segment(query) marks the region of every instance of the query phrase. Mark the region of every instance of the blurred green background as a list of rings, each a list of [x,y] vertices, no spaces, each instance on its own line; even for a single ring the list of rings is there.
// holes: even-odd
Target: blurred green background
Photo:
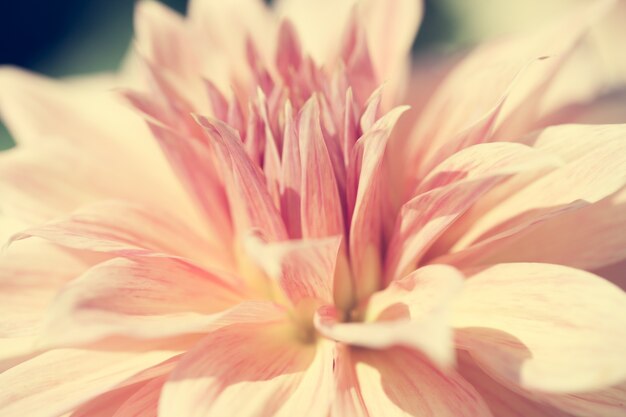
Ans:
[[[117,68],[126,51],[132,36],[132,16],[135,1],[129,0],[0,0],[0,65],[15,65],[55,77],[111,70]],[[516,30],[531,22],[535,23],[556,13],[566,4],[578,0],[427,0],[425,17],[413,50],[417,54],[430,50],[452,50],[462,48],[491,36]],[[12,142],[5,128],[0,123],[0,150],[12,146]],[[160,0],[181,13],[186,9],[187,0]]]

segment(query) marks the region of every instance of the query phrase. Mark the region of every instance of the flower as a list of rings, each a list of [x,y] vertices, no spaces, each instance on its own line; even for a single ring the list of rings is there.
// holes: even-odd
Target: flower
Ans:
[[[55,83],[16,69],[2,70],[0,104],[3,118],[20,143],[0,160],[3,225],[8,241],[1,263],[0,416],[291,416],[615,416],[623,414],[626,372],[626,297],[604,268],[625,261],[626,124],[582,124],[590,117],[600,85],[575,58],[587,30],[610,6],[609,2],[594,3],[531,35],[484,44],[457,62],[444,61],[408,71],[408,54],[422,8],[412,0],[344,2],[284,0],[273,13],[257,0],[222,2],[195,0],[187,20],[150,1],[138,4],[136,52],[120,77]],[[567,83],[578,75],[577,89]],[[603,111],[592,122],[602,122]]]

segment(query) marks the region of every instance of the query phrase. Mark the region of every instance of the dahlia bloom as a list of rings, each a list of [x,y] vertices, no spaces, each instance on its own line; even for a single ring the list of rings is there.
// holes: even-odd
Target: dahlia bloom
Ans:
[[[138,4],[134,54],[119,76],[54,82],[16,69],[3,69],[0,78],[0,111],[19,146],[0,156],[2,235],[7,242],[0,263],[0,417],[356,416],[546,416],[622,416],[626,392],[626,300],[619,274],[626,256],[626,128],[610,105],[598,101],[605,92],[584,47],[586,32],[611,8],[611,2],[595,2],[529,34],[485,44],[462,56],[410,67],[409,52],[422,12],[420,2],[409,0],[316,1],[284,0],[269,10],[260,0],[219,1],[193,0],[186,19],[149,0]]]

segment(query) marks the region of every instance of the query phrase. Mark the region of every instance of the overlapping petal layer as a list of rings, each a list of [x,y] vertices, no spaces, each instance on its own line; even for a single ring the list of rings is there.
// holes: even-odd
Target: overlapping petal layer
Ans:
[[[443,61],[434,73],[419,67],[410,74],[408,53],[422,14],[422,2],[407,0],[278,1],[273,10],[259,0],[193,0],[186,18],[151,0],[137,4],[136,43],[130,67],[117,76],[57,83],[14,69],[0,70],[0,113],[20,146],[0,157],[0,235],[6,243],[0,262],[0,416],[142,417],[399,416],[618,416],[624,413],[626,369],[626,294],[602,276],[617,282],[626,257],[625,225],[626,119],[614,111],[619,94],[608,104],[598,79],[584,79],[585,103],[571,101],[582,95],[565,87],[573,75],[592,74],[594,62],[577,60],[588,31],[610,9],[612,1],[596,1],[533,33],[482,45],[461,58]]]

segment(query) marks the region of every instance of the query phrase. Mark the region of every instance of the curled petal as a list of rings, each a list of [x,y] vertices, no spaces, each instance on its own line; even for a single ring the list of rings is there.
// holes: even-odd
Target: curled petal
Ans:
[[[437,238],[442,234],[481,197],[505,180],[516,174],[526,172],[541,172],[559,165],[560,161],[554,155],[535,150],[522,145],[510,143],[492,143],[477,145],[463,150],[440,164],[425,180],[418,190],[423,192],[407,202],[402,208],[394,229],[389,247],[385,273],[388,282],[401,277],[415,267]]]
[[[453,326],[460,330],[461,343],[477,360],[488,365],[491,372],[522,387],[555,392],[588,391],[602,389],[622,381],[626,376],[626,361],[623,354],[626,348],[626,294],[612,284],[590,273],[562,266],[546,264],[502,264],[486,268],[468,279],[453,313]]]
[[[535,180],[481,215],[456,243],[451,255],[438,261],[465,265],[520,261],[559,263],[587,269],[598,268],[621,260],[624,255],[620,232],[623,221],[624,187],[626,183],[626,130],[624,125],[608,125],[604,126],[560,126],[546,129],[530,139],[537,149],[559,154],[567,164]],[[531,242],[544,242],[539,246]]]
[[[288,298],[296,305],[301,301],[309,298],[332,303],[334,285],[333,280],[337,258],[341,242],[341,237],[334,237],[322,239],[312,239],[297,241],[288,241],[273,243],[265,243],[253,236],[246,240],[246,248],[251,257],[264,271],[271,278],[277,280]]]
[[[454,361],[453,334],[449,324],[447,311],[450,300],[458,293],[463,281],[463,276],[453,268],[440,265],[433,265],[419,269],[412,274],[391,284],[387,289],[373,295],[369,301],[366,316],[367,321],[362,323],[341,323],[333,316],[332,311],[327,308],[320,309],[316,316],[316,328],[325,336],[343,343],[377,349],[383,349],[395,346],[403,346],[418,349],[437,365],[443,368],[449,368]]]

